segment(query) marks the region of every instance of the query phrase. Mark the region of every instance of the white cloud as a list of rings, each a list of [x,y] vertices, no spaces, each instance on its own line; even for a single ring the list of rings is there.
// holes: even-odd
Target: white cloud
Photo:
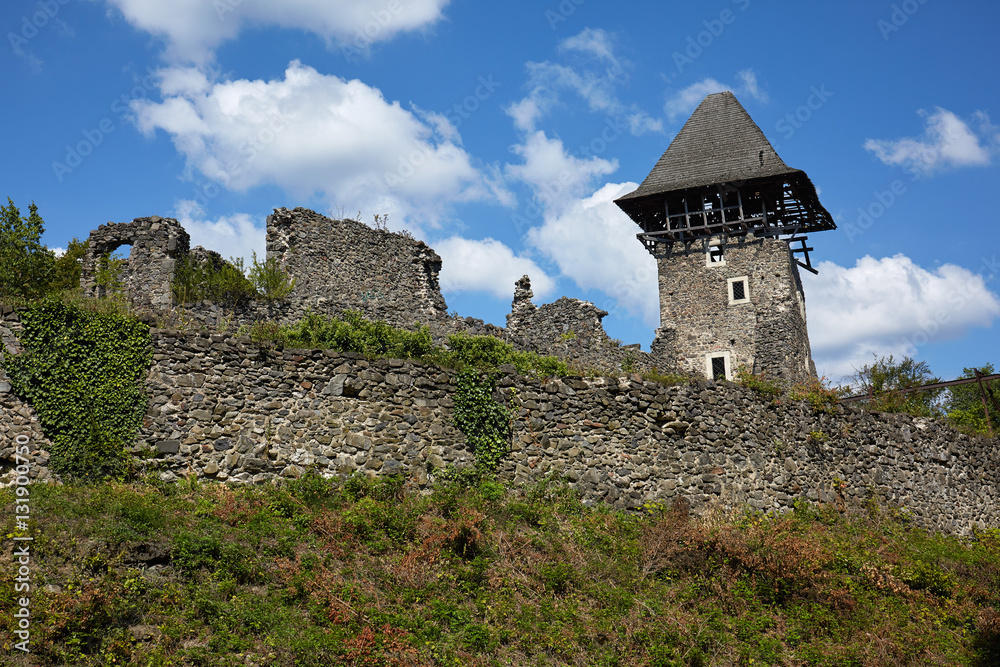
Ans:
[[[509,106],[507,111],[515,120],[515,126],[526,132],[534,131],[538,120],[558,104],[560,91],[568,91],[580,96],[587,104],[590,111],[614,117],[627,126],[633,135],[662,131],[662,123],[634,105],[627,105],[619,99],[617,89],[626,82],[631,64],[614,54],[614,37],[605,31],[589,28],[562,41],[557,48],[561,54],[582,56],[574,66],[546,61],[527,63],[529,96]]]
[[[543,225],[529,230],[527,240],[538,252],[547,256],[557,265],[562,275],[571,279],[582,289],[594,289],[607,294],[609,302],[595,304],[609,311],[619,309],[629,316],[639,316],[648,326],[657,327],[659,322],[659,308],[656,263],[636,239],[637,227],[614,203],[614,199],[636,189],[637,183],[608,183],[588,197],[574,200],[558,214],[547,212]]]
[[[440,275],[440,284],[444,292],[476,291],[486,291],[500,298],[513,298],[514,282],[526,274],[531,278],[532,290],[537,297],[543,298],[554,290],[555,282],[545,271],[529,258],[517,256],[508,246],[494,239],[474,240],[454,236],[434,244],[435,249],[442,258],[442,269]]]
[[[610,161],[595,157],[584,159],[569,154],[560,140],[547,137],[543,131],[537,131],[526,137],[524,143],[513,146],[512,151],[524,158],[524,163],[515,165],[509,164],[505,168],[508,176],[522,181],[531,187],[537,199],[550,211],[558,211],[570,201],[586,193],[594,179],[614,172],[618,166],[617,161]]]
[[[762,103],[767,103],[769,99],[767,93],[762,90],[758,83],[756,74],[751,68],[737,72],[737,78],[741,84],[736,89]]]
[[[738,85],[731,85],[725,84],[713,78],[707,78],[692,84],[676,92],[666,100],[664,110],[671,121],[688,116],[701,102],[708,95],[720,92],[729,91],[739,95],[752,98],[764,104],[769,100],[767,95],[759,86],[755,72],[751,68],[737,72]]]
[[[951,111],[939,107],[932,113],[920,109],[919,114],[925,118],[925,127],[922,136],[915,138],[908,137],[896,140],[881,140],[867,139],[863,148],[874,153],[877,158],[885,164],[900,165],[919,175],[927,175],[946,167],[984,166],[990,164],[992,155],[1000,144],[1000,134],[983,111],[973,115],[975,130]]]
[[[613,40],[611,35],[604,30],[587,28],[576,35],[563,40],[557,47],[560,52],[578,51],[589,54],[599,59],[609,62],[616,68],[621,68],[620,62],[614,54]]]
[[[960,338],[969,328],[991,325],[1000,314],[1000,297],[989,289],[981,276],[957,265],[945,264],[933,270],[924,269],[903,254],[877,259],[867,256],[859,259],[854,267],[846,268],[826,261],[818,265],[819,275],[802,274],[807,300],[809,331],[813,355],[821,373],[837,381],[872,360],[872,355],[915,355],[920,347],[928,342]]]
[[[294,60],[287,68],[284,79],[209,82],[190,69],[170,68],[160,73],[165,87],[163,102],[140,100],[131,103],[139,129],[148,135],[163,129],[186,159],[189,177],[196,172],[235,191],[273,183],[300,199],[320,192],[333,208],[355,209],[391,214],[394,221],[411,225],[426,221],[434,222],[449,202],[504,199],[495,175],[483,175],[456,141],[456,130],[440,115],[407,110],[384,99],[380,91],[361,82],[323,74]]]
[[[311,32],[354,53],[365,53],[372,43],[389,40],[400,33],[427,27],[441,19],[443,10],[450,0],[285,0],[279,3],[268,0],[139,0],[106,0],[107,4],[120,12],[132,26],[163,39],[167,43],[167,56],[177,62],[205,63],[212,60],[214,49],[227,40],[234,39],[244,28],[272,26]]]
[[[221,217],[214,221],[204,219],[204,211],[195,201],[183,200],[177,203],[174,214],[178,221],[189,234],[191,247],[200,245],[209,250],[217,251],[225,260],[231,257],[243,257],[246,266],[250,265],[252,254],[255,251],[259,260],[266,258],[266,231],[264,223],[255,224],[251,215],[240,213]]]

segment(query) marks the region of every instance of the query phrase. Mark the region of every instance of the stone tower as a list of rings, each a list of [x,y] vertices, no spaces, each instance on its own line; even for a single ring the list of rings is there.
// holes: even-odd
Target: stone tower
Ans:
[[[652,348],[659,356],[668,357],[679,371],[732,379],[740,366],[795,383],[815,376],[806,326],[805,304],[798,267],[812,271],[806,233],[836,228],[831,216],[819,202],[814,186],[803,171],[787,167],[732,93],[726,92],[706,96],[638,189],[615,202],[643,231],[636,235],[658,262],[661,321]]]

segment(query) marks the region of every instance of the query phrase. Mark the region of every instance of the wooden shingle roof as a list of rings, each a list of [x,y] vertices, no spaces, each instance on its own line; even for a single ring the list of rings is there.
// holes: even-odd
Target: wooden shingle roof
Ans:
[[[625,201],[662,193],[716,184],[758,179],[790,174],[805,174],[799,170],[788,167],[776,153],[760,129],[732,93],[727,91],[707,96],[689,118],[638,189],[622,197],[617,201]]]

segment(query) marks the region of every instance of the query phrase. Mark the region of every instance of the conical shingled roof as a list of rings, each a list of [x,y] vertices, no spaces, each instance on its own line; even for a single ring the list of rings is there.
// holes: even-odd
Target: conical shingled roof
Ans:
[[[787,166],[776,153],[760,129],[732,93],[728,91],[709,95],[702,101],[637,190],[616,201],[630,200],[652,195],[721,183],[749,180],[802,172]]]

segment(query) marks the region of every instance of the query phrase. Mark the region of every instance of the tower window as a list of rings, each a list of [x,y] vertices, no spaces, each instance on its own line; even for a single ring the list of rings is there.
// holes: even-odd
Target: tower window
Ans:
[[[728,279],[728,293],[730,306],[750,302],[749,293],[749,284],[748,277],[744,276],[742,277],[732,278]]]
[[[706,253],[706,267],[718,267],[725,266],[726,262],[724,252],[724,247],[717,238],[711,241]]]
[[[730,352],[718,352],[706,354],[706,372],[711,379],[718,379],[731,380],[732,376],[730,356]]]

